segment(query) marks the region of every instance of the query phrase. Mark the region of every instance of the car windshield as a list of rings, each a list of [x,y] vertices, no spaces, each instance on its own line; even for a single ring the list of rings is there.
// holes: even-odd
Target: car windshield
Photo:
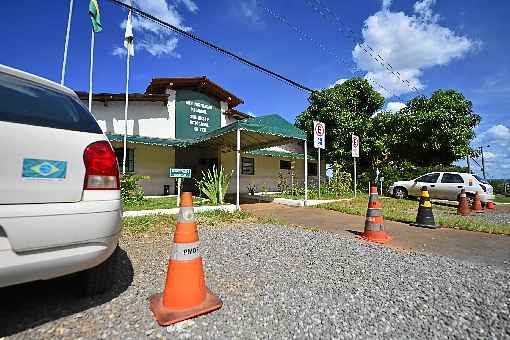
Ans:
[[[486,180],[481,177],[477,175],[473,175],[473,177],[474,177],[480,182],[485,184],[489,184],[488,183]]]

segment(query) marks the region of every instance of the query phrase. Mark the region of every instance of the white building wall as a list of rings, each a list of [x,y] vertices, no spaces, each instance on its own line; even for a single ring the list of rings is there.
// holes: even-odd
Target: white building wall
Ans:
[[[175,150],[171,148],[158,146],[138,144],[132,144],[128,143],[128,149],[134,149],[135,175],[150,176],[150,180],[144,180],[140,182],[144,190],[145,195],[163,195],[164,191],[164,185],[170,185],[170,193],[174,194],[175,186],[175,179],[168,177],[169,168],[175,167]],[[113,146],[116,148],[122,148],[122,143],[118,142],[112,142]]]
[[[240,174],[240,193],[248,193],[247,185],[252,184],[256,185],[256,191],[261,191],[264,186],[270,191],[278,191],[278,178],[280,171],[286,177],[290,186],[291,177],[289,170],[280,170],[280,162],[281,158],[258,156],[242,153],[240,157],[254,158],[255,168],[255,175],[246,175]],[[228,171],[233,171],[232,179],[229,188],[229,193],[234,193],[236,190],[236,152],[221,153],[221,165]],[[304,181],[304,159],[294,159],[295,163],[295,170],[294,183],[303,185]],[[325,162],[321,160],[321,168],[322,180],[325,180]],[[309,185],[318,181],[318,176],[308,176]],[[317,161],[309,160],[309,163],[317,163]],[[293,159],[284,159],[288,161]]]
[[[170,100],[168,105],[164,102],[160,101],[156,102],[149,102],[135,101],[129,102],[128,111],[128,135],[138,135],[150,137],[169,138],[175,138],[175,97],[174,95],[173,108],[173,117],[169,111],[171,108]],[[125,103],[122,101],[109,101],[105,107],[103,101],[93,101],[92,108],[92,113],[98,122],[102,130],[107,133],[124,134],[124,113]],[[85,100],[83,104],[87,105]]]

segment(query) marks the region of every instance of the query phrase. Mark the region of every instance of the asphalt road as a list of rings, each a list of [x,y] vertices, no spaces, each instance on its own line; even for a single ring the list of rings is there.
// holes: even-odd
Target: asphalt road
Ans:
[[[228,338],[370,338],[391,339],[414,338],[487,338],[510,339],[510,270],[476,263],[470,264],[446,257],[401,252],[381,246],[364,243],[332,233],[269,225],[246,225],[228,227],[200,228],[202,254],[204,258],[207,284],[211,290],[223,299],[224,305],[219,311],[167,328],[158,326],[149,311],[147,297],[162,289],[170,246],[169,236],[122,238],[122,275],[112,292],[95,298],[80,298],[73,295],[73,280],[62,279],[1,289],[0,336],[16,339],[85,339],[196,338],[201,339]]]

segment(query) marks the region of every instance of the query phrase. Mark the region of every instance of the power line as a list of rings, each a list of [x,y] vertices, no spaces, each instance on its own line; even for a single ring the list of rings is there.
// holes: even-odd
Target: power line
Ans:
[[[337,28],[341,32],[353,41],[353,43],[358,44],[358,40],[356,37],[356,33],[349,28],[338,15],[322,4],[321,0],[313,0],[314,4],[311,0],[304,0],[309,5],[318,13],[324,18],[329,21],[330,24],[335,25],[329,18],[333,18],[333,20],[340,24],[345,29]],[[403,78],[399,72],[393,68],[391,64],[387,63],[378,52],[365,42],[359,43],[359,45],[364,53],[369,55],[386,70],[392,74],[398,79],[406,86],[414,92],[420,94],[419,90],[414,86],[412,86],[409,80]],[[319,5],[323,9],[319,8]]]
[[[108,0],[115,5],[131,11],[141,17],[142,17],[159,25],[165,27],[182,36],[198,43],[219,53],[229,57],[271,77],[301,90],[311,93],[315,91],[308,87],[290,79],[267,68],[250,61],[242,57],[200,37],[159,19],[150,14],[130,5],[124,3],[118,0]]]
[[[308,34],[302,29],[298,26],[290,23],[284,16],[269,8],[263,5],[261,1],[258,1],[257,4],[267,13],[271,16],[278,20],[292,29],[296,33],[300,36],[300,39],[304,39],[308,40],[324,52],[330,55],[335,58],[338,62],[343,63],[349,66],[349,62],[335,54],[332,50],[327,48],[324,44],[319,41],[317,41]],[[369,76],[367,78],[370,80],[389,94],[396,97],[403,102],[403,98],[387,89],[380,83],[373,78]],[[355,66],[354,68],[349,68],[349,70],[354,76],[359,76],[356,72],[362,73],[364,72]]]

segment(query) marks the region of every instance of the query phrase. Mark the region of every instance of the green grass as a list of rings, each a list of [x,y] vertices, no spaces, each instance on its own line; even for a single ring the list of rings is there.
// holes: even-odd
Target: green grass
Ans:
[[[494,224],[478,218],[464,217],[456,215],[456,206],[433,204],[433,210],[436,222],[442,227],[498,234],[503,234],[510,235],[510,224]],[[415,222],[419,202],[411,200],[402,200],[391,198],[382,198],[381,201],[384,217],[384,219],[407,223]],[[319,207],[354,215],[365,216],[367,210],[368,198],[364,197],[358,197],[348,201],[342,201],[322,205]]]
[[[502,194],[496,194],[496,196],[494,202],[497,203],[510,203],[510,196],[500,195]]]
[[[126,211],[152,210],[155,209],[165,209],[176,208],[177,204],[176,197],[162,197],[158,198],[145,198],[143,201],[134,203],[123,203],[123,210]],[[209,200],[205,199],[194,197],[193,200],[193,205],[196,206],[207,205],[208,201]]]
[[[160,214],[156,215],[137,217],[129,217],[123,218],[123,234],[128,235],[161,234],[169,234],[175,230],[176,219],[177,215],[165,215]],[[226,226],[241,223],[268,223],[265,219],[261,219],[246,211],[227,212],[222,210],[217,210],[205,212],[197,213],[198,225],[204,227]]]

